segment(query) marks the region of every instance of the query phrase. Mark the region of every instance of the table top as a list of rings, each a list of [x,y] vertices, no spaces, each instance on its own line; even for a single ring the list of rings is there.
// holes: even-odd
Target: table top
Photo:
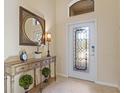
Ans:
[[[19,58],[14,60],[10,60],[12,59],[10,57],[9,60],[5,61],[4,65],[5,63],[5,66],[10,66],[22,64],[29,64],[34,62],[38,62],[49,59],[54,57],[56,56],[52,56],[50,57],[43,57],[38,59],[34,58],[30,58],[25,61],[21,61]]]

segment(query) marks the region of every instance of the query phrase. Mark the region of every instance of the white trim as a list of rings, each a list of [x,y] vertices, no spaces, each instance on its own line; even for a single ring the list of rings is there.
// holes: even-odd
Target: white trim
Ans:
[[[96,76],[94,81],[98,80],[97,79],[97,75],[98,69],[97,70],[98,65],[97,58],[97,48],[98,50],[97,45],[98,47],[97,40],[97,20],[95,19],[91,20],[94,21],[95,27],[95,36],[96,34],[95,39],[96,37],[95,42],[96,46],[95,47],[95,57],[96,69],[95,67],[96,71],[95,75],[96,73],[95,77]]]
[[[118,85],[114,84],[101,81],[95,81],[96,84],[105,85],[105,86],[114,87],[120,90],[120,87]]]
[[[73,0],[71,1],[70,1],[67,7],[68,13],[68,18],[69,16],[69,10],[70,6],[71,6],[75,3],[81,0]]]
[[[66,42],[65,40],[66,46],[65,50],[66,54],[66,58],[65,56],[66,60],[65,58],[66,62],[66,64],[67,68],[66,66],[68,77],[69,75],[69,57],[68,44],[69,46],[68,41],[68,37],[69,31],[68,33],[69,29],[69,24],[66,24],[66,32],[65,30],[66,36]]]
[[[72,6],[73,4],[81,0],[73,0],[69,2],[68,7]]]
[[[101,81],[96,81],[98,80],[94,81],[94,83],[101,85],[112,87],[114,87],[118,89],[119,90],[120,90],[120,86],[115,84],[105,82]],[[57,73],[57,76],[61,76],[67,78],[70,76],[60,73]]]
[[[76,24],[85,23],[92,22],[93,20],[96,24],[97,20],[96,18],[92,18],[94,19],[90,19],[86,20],[88,19],[79,21],[71,22],[67,23],[67,26]]]
[[[80,21],[71,22],[66,24],[66,62],[68,73],[68,77],[69,75],[69,56],[68,52],[69,54],[68,47],[68,41],[67,43],[68,40],[69,28],[68,29],[69,25],[70,25],[83,23],[90,22],[94,22],[95,24],[95,32],[96,36],[95,43],[96,45],[95,48],[96,46],[95,51],[95,56],[96,54],[95,58],[96,68],[95,67],[96,72],[95,75],[95,79],[92,81],[96,81],[97,79],[97,44],[98,46],[97,41],[97,21],[94,17],[94,19],[92,19]]]
[[[68,75],[63,74],[61,73],[57,73],[58,76],[60,76],[68,78]]]

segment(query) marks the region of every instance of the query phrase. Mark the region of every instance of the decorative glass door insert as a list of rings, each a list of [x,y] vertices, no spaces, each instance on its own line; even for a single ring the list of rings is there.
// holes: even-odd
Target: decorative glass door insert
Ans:
[[[73,48],[74,46],[73,51],[74,55],[73,56],[74,60],[73,64],[74,62],[73,66],[74,70],[79,71],[88,71],[89,66],[88,68],[89,63],[88,65],[89,61],[89,27],[77,27],[79,28],[74,28],[73,32],[74,31],[73,37],[74,39],[74,44]]]

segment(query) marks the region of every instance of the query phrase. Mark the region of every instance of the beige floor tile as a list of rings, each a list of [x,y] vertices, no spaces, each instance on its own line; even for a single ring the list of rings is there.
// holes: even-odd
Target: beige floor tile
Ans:
[[[56,82],[54,82],[48,86],[43,90],[43,93],[119,93],[119,90],[116,88],[106,86],[95,84],[95,83],[83,80],[82,80],[71,78],[58,77]]]

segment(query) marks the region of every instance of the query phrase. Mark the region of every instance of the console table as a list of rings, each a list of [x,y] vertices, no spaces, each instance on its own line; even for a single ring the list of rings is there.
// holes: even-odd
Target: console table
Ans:
[[[30,90],[32,91],[33,88],[40,88],[41,90],[42,80],[42,74],[40,74],[40,83],[38,86],[36,83],[36,69],[39,68],[40,68],[41,71],[43,69],[41,68],[48,65],[48,66],[51,70],[51,65],[49,64],[54,63],[54,80],[56,80],[56,56],[51,56],[53,57],[45,57],[40,59],[36,59],[32,58],[27,60],[28,61],[22,62],[21,60],[17,60],[9,62],[5,62],[4,67],[5,65],[4,69],[5,69],[4,73],[4,77],[5,81],[4,80],[5,85],[4,83],[5,87],[5,92],[3,93],[7,93],[7,76],[11,77],[10,78],[10,93],[14,93],[14,77],[19,74],[25,72],[30,71],[28,70],[33,70],[34,72],[34,79],[33,77],[34,83],[34,87]],[[28,93],[33,93],[33,92],[36,93],[34,91],[32,92],[28,91],[30,92]],[[50,74],[49,79],[51,79],[51,75]]]

